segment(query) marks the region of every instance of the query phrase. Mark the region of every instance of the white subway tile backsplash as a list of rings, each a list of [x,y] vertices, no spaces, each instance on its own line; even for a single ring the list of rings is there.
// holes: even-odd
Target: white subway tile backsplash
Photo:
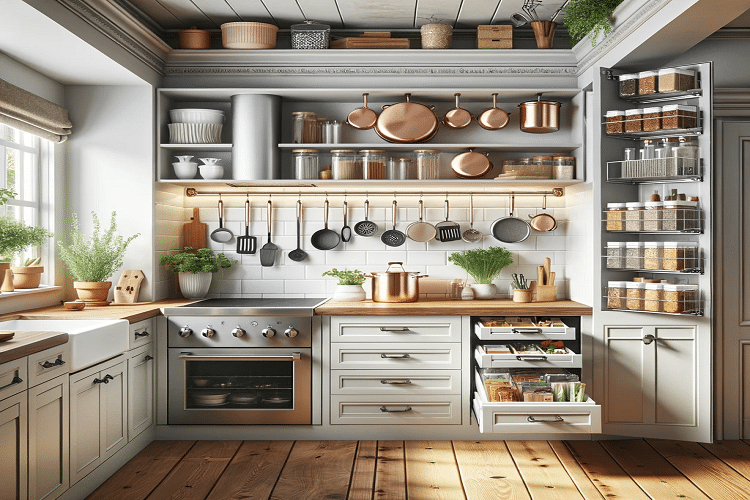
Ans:
[[[285,292],[291,294],[309,293],[312,294],[319,293],[324,290],[327,284],[325,280],[310,280],[303,279],[299,280],[285,280]]]
[[[549,236],[547,237],[543,237],[537,238],[537,249],[545,251],[565,250],[566,246],[566,238],[563,236]]]
[[[259,280],[241,280],[241,294],[264,294],[271,293],[284,294],[284,281],[280,279],[273,280],[269,279],[263,279]]]

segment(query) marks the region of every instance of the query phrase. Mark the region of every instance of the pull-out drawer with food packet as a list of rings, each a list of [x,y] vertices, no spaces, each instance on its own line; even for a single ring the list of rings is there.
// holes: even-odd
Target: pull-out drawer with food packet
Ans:
[[[555,344],[561,345],[561,341],[543,341],[539,343],[510,343],[502,345],[478,345],[475,350],[475,360],[480,368],[525,368],[548,367],[582,368],[582,356],[565,346],[559,347]]]
[[[410,316],[362,317],[333,316],[331,320],[331,342],[423,342],[427,343],[442,342],[461,342],[461,316],[433,317]]]
[[[556,340],[574,340],[576,336],[576,328],[567,324],[559,318],[503,317],[491,318],[481,317],[474,326],[475,335],[482,340],[512,340],[516,341],[549,339]]]
[[[386,372],[379,370],[331,370],[331,393],[356,395],[371,394],[461,394],[461,370],[390,370]]]
[[[429,345],[422,343],[363,343],[359,344],[331,343],[331,369],[461,369],[461,343],[445,343]]]
[[[369,396],[357,396],[331,395],[331,424],[362,424],[366,425],[389,424],[449,424],[456,425],[461,424],[461,394],[453,394],[449,395],[390,395],[377,397]]]

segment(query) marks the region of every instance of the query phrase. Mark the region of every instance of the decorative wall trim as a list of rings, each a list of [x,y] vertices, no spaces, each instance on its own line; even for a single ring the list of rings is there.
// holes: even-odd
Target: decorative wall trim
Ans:
[[[709,36],[708,38],[713,40],[720,39],[745,40],[750,40],[750,28],[721,28]]]
[[[713,104],[715,116],[750,116],[750,88],[718,88],[714,90],[714,99]]]

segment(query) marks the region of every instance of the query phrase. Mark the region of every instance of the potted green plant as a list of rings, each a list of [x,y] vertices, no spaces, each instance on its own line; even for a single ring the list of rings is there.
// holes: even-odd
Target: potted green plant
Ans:
[[[234,261],[226,257],[223,253],[215,254],[213,250],[208,248],[199,249],[193,253],[193,247],[185,246],[183,252],[163,256],[160,260],[160,265],[171,266],[172,272],[177,273],[181,292],[185,298],[194,299],[203,298],[209,290],[213,274],[219,271],[219,269],[231,267]]]
[[[117,234],[116,214],[113,210],[109,228],[102,233],[101,226],[96,213],[92,212],[93,224],[93,233],[89,239],[81,232],[77,215],[72,213],[71,222],[71,243],[58,242],[60,250],[60,257],[67,267],[70,274],[74,280],[73,284],[80,300],[90,305],[106,305],[108,293],[112,285],[111,281],[105,281],[113,275],[115,271],[122,267],[125,253],[128,246],[140,233],[131,236],[127,238]]]
[[[339,270],[335,268],[322,273],[322,276],[329,276],[338,278],[337,288],[333,296],[334,300],[349,302],[365,301],[366,295],[365,291],[362,286],[366,280],[366,276],[362,271],[356,270]]]
[[[588,35],[591,41],[593,47],[596,43],[600,33],[605,36],[609,34],[612,28],[611,21],[612,13],[623,0],[570,0],[564,10],[565,16],[563,21],[574,44],[578,42]]]
[[[497,293],[497,287],[493,282],[503,269],[512,263],[513,259],[510,252],[503,247],[488,247],[455,252],[448,256],[448,261],[462,268],[474,279],[475,283],[472,287],[474,291],[475,298],[482,299],[491,299],[496,297]]]

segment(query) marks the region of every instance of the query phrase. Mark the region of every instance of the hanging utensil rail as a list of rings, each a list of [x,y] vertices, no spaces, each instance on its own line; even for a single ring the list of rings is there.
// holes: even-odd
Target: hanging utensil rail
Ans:
[[[396,195],[401,196],[438,196],[445,197],[445,191],[437,192],[413,191],[392,191],[354,190],[346,190],[341,192],[321,191],[310,192],[272,191],[265,190],[261,192],[239,191],[199,191],[193,187],[185,189],[185,193],[187,197],[207,196],[259,196],[266,197],[270,195],[289,196],[326,196],[330,195],[353,196],[392,196]],[[528,196],[548,196],[561,197],[565,194],[563,188],[556,187],[548,190],[532,191],[518,191],[498,190],[473,192],[473,196],[495,196],[499,195]],[[470,193],[452,193],[453,196]]]

